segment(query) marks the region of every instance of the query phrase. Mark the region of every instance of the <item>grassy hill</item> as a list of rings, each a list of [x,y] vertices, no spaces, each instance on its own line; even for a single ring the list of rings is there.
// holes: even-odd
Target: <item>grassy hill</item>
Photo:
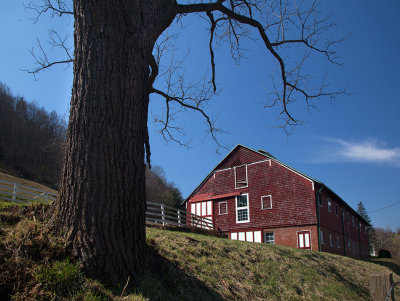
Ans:
[[[31,181],[23,179],[19,177],[8,174],[0,171],[0,180],[2,180],[15,183],[26,186],[38,189],[43,190],[48,192],[57,193],[57,191],[44,185]]]
[[[47,229],[43,215],[45,208],[41,205],[29,206],[7,207],[0,210],[0,300],[70,300],[365,300],[369,300],[368,278],[370,274],[392,271],[388,268],[374,263],[356,260],[326,253],[313,252],[278,246],[234,241],[222,238],[178,231],[164,230],[152,227],[147,227],[147,250],[148,254],[147,271],[139,283],[128,291],[123,283],[119,289],[110,289],[95,280],[85,277],[77,264],[70,260],[62,238],[53,236]],[[392,268],[398,273],[399,266],[392,262]],[[399,275],[395,274],[395,280],[400,281]],[[397,288],[396,295],[400,294]]]

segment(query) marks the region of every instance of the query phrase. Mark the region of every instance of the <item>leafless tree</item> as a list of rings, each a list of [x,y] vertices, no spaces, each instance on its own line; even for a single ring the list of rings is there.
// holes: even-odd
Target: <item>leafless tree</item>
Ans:
[[[265,54],[274,57],[278,67],[278,73],[274,80],[275,94],[265,106],[280,107],[284,129],[300,123],[290,109],[293,103],[302,100],[310,107],[320,97],[334,98],[343,91],[326,91],[327,83],[323,81],[321,86],[315,86],[309,75],[303,73],[304,60],[311,54],[323,55],[329,62],[338,63],[333,46],[342,40],[326,40],[326,33],[335,25],[319,11],[319,6],[317,1],[242,0],[186,1],[180,4],[175,0],[157,0],[151,1],[129,0],[114,1],[104,0],[89,1],[73,0],[72,12],[62,0],[42,0],[39,5],[31,5],[39,15],[49,11],[53,16],[74,15],[74,55],[67,54],[67,61],[74,60],[74,77],[65,160],[59,197],[53,208],[52,226],[66,234],[74,253],[82,262],[88,273],[114,284],[125,283],[128,277],[135,279],[144,270],[145,244],[145,173],[144,156],[150,164],[150,149],[147,125],[149,94],[157,94],[165,99],[166,113],[161,121],[163,136],[174,140],[174,133],[181,131],[170,122],[174,117],[171,107],[177,106],[184,110],[194,110],[204,117],[212,138],[217,141],[216,136],[218,132],[214,121],[205,111],[204,105],[217,91],[217,64],[214,53],[215,40],[226,41],[230,44],[233,58],[238,61],[243,55],[242,40],[247,37],[257,38],[265,49]],[[184,18],[191,14],[199,14],[207,20],[210,32],[209,47],[211,74],[194,84],[186,83],[184,74],[172,66],[165,74],[159,70],[159,52],[163,49],[156,47],[160,37],[174,19]],[[291,65],[292,58],[288,59],[282,53],[290,53],[290,46],[303,47],[305,55],[297,59],[297,65]],[[34,74],[53,65],[42,52],[42,58],[36,58],[38,66]],[[166,90],[157,87],[160,75],[165,76]],[[62,48],[65,44],[63,39],[54,36],[55,43]]]

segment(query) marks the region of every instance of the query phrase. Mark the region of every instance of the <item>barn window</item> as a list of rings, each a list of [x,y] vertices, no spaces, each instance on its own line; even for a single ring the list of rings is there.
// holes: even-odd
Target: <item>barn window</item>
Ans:
[[[337,248],[340,248],[340,240],[338,235],[337,238]]]
[[[318,193],[318,198],[319,206],[322,207],[323,207],[323,202],[321,193]]]
[[[338,216],[338,207],[335,203],[335,215]]]
[[[243,165],[241,166],[234,167],[235,179],[235,187],[236,189],[248,187],[247,170],[247,165]]]
[[[264,232],[264,243],[269,244],[275,244],[274,237],[274,232]]]
[[[223,202],[219,202],[219,215],[223,215],[228,214],[227,202],[225,201]]]
[[[333,246],[333,243],[332,234],[329,234],[330,246]]]
[[[243,194],[241,195],[236,197],[236,222],[239,223],[249,222],[249,209],[248,198],[248,194]]]
[[[262,196],[261,199],[261,208],[262,210],[267,209],[272,209],[272,196],[270,195],[266,196]]]
[[[320,240],[322,245],[324,245],[323,231],[320,231]]]
[[[328,206],[328,211],[331,212],[332,212],[332,207],[331,200],[329,199],[327,200]]]

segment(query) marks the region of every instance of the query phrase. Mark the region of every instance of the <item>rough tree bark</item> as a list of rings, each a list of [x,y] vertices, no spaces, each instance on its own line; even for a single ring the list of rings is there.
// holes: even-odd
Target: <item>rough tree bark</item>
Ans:
[[[145,237],[145,171],[144,158],[148,143],[147,122],[150,84],[149,83],[149,63],[155,41],[162,32],[172,22],[175,2],[170,0],[147,1],[131,0],[112,1],[102,0],[76,0],[74,4],[75,27],[74,76],[64,168],[58,198],[53,207],[52,224],[55,229],[66,234],[73,250],[73,254],[79,258],[88,274],[112,284],[124,284],[130,276],[140,275],[144,267]]]

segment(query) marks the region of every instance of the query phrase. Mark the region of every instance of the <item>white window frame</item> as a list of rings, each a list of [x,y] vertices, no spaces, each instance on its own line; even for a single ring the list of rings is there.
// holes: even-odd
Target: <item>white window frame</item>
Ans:
[[[248,193],[244,193],[239,196],[237,196],[235,197],[236,213],[236,223],[246,223],[250,222],[250,218],[249,201],[249,195]],[[242,209],[247,209],[248,215],[247,213],[248,220],[238,221],[238,210],[244,210]],[[241,196],[246,196],[247,200],[247,206],[238,208],[238,197],[240,197]]]
[[[337,237],[337,248],[340,248],[340,240],[338,234]]]
[[[333,247],[333,241],[332,234],[329,234],[329,236],[330,246]]]
[[[323,231],[320,230],[320,236],[321,244],[324,245],[324,240]]]
[[[332,212],[332,202],[328,197],[327,201],[328,207],[328,212]]]
[[[273,231],[267,231],[263,232],[264,239],[264,243],[269,244],[275,244],[275,236]],[[272,233],[273,240],[271,241],[272,240],[267,241],[266,238],[266,234],[268,233]]]
[[[235,166],[234,169],[234,175],[235,185],[235,189],[240,189],[249,187],[248,186],[248,171],[247,166],[248,168],[247,164],[243,164],[245,165]],[[245,166],[246,172],[246,186],[237,187],[236,170],[236,168],[243,167],[241,166]]]
[[[261,196],[261,210],[265,210],[272,209],[272,195],[268,195],[264,196]],[[270,207],[264,208],[263,206],[264,202],[263,204],[263,198],[268,198],[269,196],[270,202]]]
[[[222,201],[218,203],[219,213],[219,215],[226,215],[228,214],[228,210],[227,201]],[[222,203],[226,204],[226,213],[221,213],[221,204],[224,204]]]

